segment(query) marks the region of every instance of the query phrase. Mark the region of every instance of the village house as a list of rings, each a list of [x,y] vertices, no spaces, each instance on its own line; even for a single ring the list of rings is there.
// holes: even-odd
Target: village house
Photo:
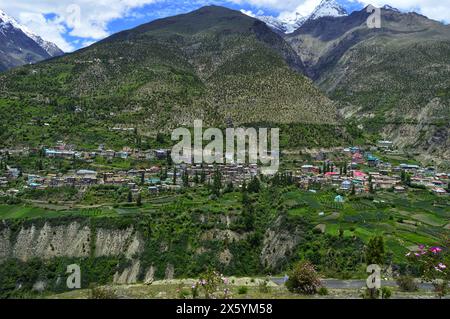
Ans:
[[[318,174],[320,170],[318,167],[311,165],[304,165],[301,167],[301,171],[306,174]]]
[[[385,140],[381,140],[377,142],[377,147],[381,149],[392,149],[394,144],[392,141]]]
[[[352,163],[361,164],[365,163],[364,162],[363,154],[362,156],[361,153],[357,152],[359,153],[354,153],[352,157]]]
[[[166,159],[167,155],[168,155],[168,151],[166,150],[161,149],[159,150],[155,150],[155,155],[158,160],[161,160]]]
[[[53,158],[72,159],[70,158],[80,157],[81,155],[79,152],[77,157],[77,154],[75,151],[64,150],[46,149],[45,150],[45,156],[49,158]]]
[[[446,190],[442,188],[434,188],[433,191],[434,194],[440,196],[447,196],[448,194]]]
[[[394,189],[394,193],[404,193],[406,192],[406,188],[402,186],[395,186]]]
[[[341,184],[340,189],[344,191],[350,191],[352,189],[353,185],[353,183],[349,180],[344,180]]]
[[[414,173],[418,171],[420,168],[421,167],[417,165],[405,164],[400,164],[400,169],[410,173]]]
[[[367,163],[369,167],[377,167],[380,161],[378,158],[370,154],[369,153],[366,157],[367,159]]]
[[[6,174],[5,174],[7,178],[12,179],[16,179],[20,177],[21,171],[17,168],[8,168]]]

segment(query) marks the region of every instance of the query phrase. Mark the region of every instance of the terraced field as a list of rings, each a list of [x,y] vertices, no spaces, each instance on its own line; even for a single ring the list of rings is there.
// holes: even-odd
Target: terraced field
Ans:
[[[364,198],[348,199],[343,203],[334,202],[336,194],[332,192],[325,192],[315,193],[300,191],[296,191],[285,194],[286,202],[292,207],[288,213],[294,216],[304,215],[310,217],[316,224],[326,224],[325,232],[332,235],[339,235],[340,230],[343,231],[343,236],[351,237],[356,236],[367,242],[372,237],[376,235],[385,235],[388,248],[394,255],[394,259],[401,260],[409,248],[413,248],[420,244],[434,245],[440,242],[444,236],[449,236],[448,223],[450,219],[450,201],[446,199],[439,199],[425,191],[419,191],[413,194],[396,194],[387,192],[377,194],[372,198]]]

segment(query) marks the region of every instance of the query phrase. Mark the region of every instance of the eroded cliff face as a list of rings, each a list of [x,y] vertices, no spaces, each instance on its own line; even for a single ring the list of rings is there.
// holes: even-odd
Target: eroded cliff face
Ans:
[[[232,230],[227,227],[231,222],[226,218],[218,218],[219,224],[215,223],[211,228],[177,234],[158,226],[151,218],[109,219],[72,218],[68,217],[55,220],[47,219],[20,221],[0,221],[0,285],[14,283],[8,289],[13,292],[22,289],[38,290],[35,286],[53,291],[65,289],[66,267],[72,264],[78,264],[82,271],[83,288],[99,281],[103,283],[132,284],[139,282],[150,284],[156,279],[171,279],[179,277],[197,276],[210,265],[215,265],[221,272],[231,275],[253,275],[265,269],[279,269],[288,263],[303,234],[298,226],[280,217],[266,232],[259,246],[252,247],[248,241],[253,232]],[[207,221],[200,220],[201,225]],[[247,263],[244,270],[243,262]],[[25,270],[27,276],[22,276]],[[222,222],[222,227],[217,226]]]
[[[0,263],[10,258],[14,258],[26,262],[33,258],[48,259],[59,257],[104,257],[125,255],[126,258],[131,258],[142,251],[143,245],[143,241],[139,233],[131,227],[123,230],[100,228],[93,231],[92,227],[86,225],[82,225],[78,222],[72,222],[66,225],[53,226],[46,222],[43,226],[37,226],[33,224],[28,226],[22,226],[15,235],[10,228],[5,228],[0,231]]]
[[[279,269],[283,264],[287,264],[295,249],[298,245],[302,237],[302,229],[299,227],[293,227],[293,229],[289,229],[285,227],[286,220],[280,216],[275,222],[271,228],[267,229],[263,243],[263,247],[260,256],[260,263],[267,269]]]

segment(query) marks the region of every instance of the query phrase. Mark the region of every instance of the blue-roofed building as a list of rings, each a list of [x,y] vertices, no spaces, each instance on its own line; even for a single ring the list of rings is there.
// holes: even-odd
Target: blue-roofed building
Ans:
[[[373,167],[375,167],[379,165],[380,161],[378,158],[370,154],[367,157],[368,166]]]
[[[341,184],[341,189],[345,191],[348,191],[352,189],[352,185],[353,185],[351,181],[349,180],[344,180]]]

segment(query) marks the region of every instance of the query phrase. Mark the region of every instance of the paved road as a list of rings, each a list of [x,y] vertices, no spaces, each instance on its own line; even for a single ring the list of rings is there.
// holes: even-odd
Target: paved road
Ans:
[[[366,286],[366,281],[362,280],[345,280],[327,279],[322,280],[325,287],[332,289],[360,289]],[[432,284],[428,283],[418,283],[419,289],[423,290],[432,291],[434,288]],[[398,286],[395,281],[382,281],[382,286],[394,287]],[[279,277],[281,278],[276,278],[272,278],[272,281],[278,285],[282,285],[286,279]]]

